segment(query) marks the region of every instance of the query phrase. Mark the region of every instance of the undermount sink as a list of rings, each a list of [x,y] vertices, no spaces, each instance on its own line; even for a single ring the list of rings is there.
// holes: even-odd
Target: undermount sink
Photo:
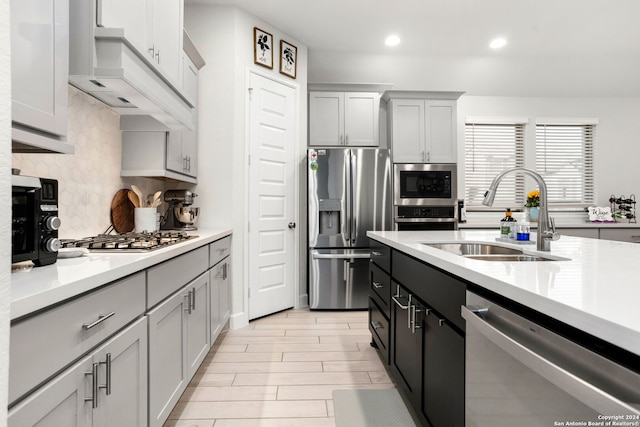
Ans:
[[[562,258],[554,258],[535,255],[524,254],[521,249],[507,247],[488,243],[462,242],[456,242],[452,243],[422,243],[425,245],[467,258],[476,260],[489,261],[512,262],[554,261],[559,260],[566,260]]]

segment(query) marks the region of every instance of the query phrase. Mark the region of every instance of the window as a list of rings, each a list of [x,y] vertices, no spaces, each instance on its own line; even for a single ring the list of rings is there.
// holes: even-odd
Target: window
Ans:
[[[473,120],[467,119],[465,131],[465,204],[468,208],[482,206],[484,194],[497,174],[508,168],[525,166],[524,151],[524,132],[526,119],[517,122],[507,123],[492,123],[479,119]],[[509,207],[523,206],[525,197],[524,178],[521,174],[512,174],[505,177],[500,184],[500,189],[496,194],[494,206]]]
[[[595,202],[594,162],[593,163],[595,124],[554,124],[537,122],[536,127],[536,171],[542,175],[547,184],[549,204],[567,206],[586,206]]]

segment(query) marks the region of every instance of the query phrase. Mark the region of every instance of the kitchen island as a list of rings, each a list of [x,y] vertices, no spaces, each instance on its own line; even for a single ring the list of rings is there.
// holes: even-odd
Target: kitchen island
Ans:
[[[640,260],[640,246],[630,243],[565,236],[551,243],[550,252],[537,251],[534,243],[497,241],[496,230],[461,230],[457,231],[400,231],[368,232],[371,242],[371,282],[369,308],[372,343],[388,366],[397,385],[424,425],[439,427],[468,425],[515,425],[526,418],[530,425],[553,425],[559,414],[578,413],[585,420],[597,420],[597,414],[640,414],[640,314],[636,308],[640,295],[635,264]],[[546,342],[541,354],[524,348],[518,342],[537,343],[552,335],[559,337]],[[504,309],[530,323],[526,326],[497,318]],[[636,407],[611,405],[598,388]],[[556,401],[560,411],[550,415],[539,410]],[[532,399],[531,389],[551,400]],[[466,256],[454,253],[461,250],[468,251]],[[476,252],[483,244],[485,252]],[[515,249],[520,255],[508,254]]]
[[[621,242],[565,236],[551,244],[551,251],[547,253],[536,252],[535,244],[526,245],[510,244],[529,254],[540,254],[569,260],[537,262],[493,262],[469,259],[428,246],[422,243],[467,241],[482,242],[510,246],[496,240],[497,231],[460,230],[456,231],[425,231],[405,232],[381,231],[367,232],[370,238],[467,281],[489,290],[635,354],[640,356],[640,311],[637,306],[640,299],[640,245]]]

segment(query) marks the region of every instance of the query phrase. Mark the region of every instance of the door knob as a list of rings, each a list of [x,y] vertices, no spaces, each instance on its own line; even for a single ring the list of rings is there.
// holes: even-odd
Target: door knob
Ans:
[[[288,228],[293,229],[296,227],[296,223],[295,222],[291,222],[288,224]]]

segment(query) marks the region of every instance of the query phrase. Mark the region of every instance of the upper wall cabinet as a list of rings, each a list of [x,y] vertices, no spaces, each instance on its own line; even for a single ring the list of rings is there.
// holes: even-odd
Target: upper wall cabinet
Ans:
[[[80,89],[105,103],[121,115],[149,115],[173,131],[193,130],[195,126],[193,110],[196,105],[184,91],[181,85],[183,30],[183,0],[70,0],[70,37],[69,82]]]
[[[45,152],[74,153],[74,147],[66,142],[67,127],[69,35],[69,4],[67,0],[12,0],[10,6],[11,34],[12,98],[12,152]]]
[[[379,132],[380,94],[375,92],[309,92],[309,146],[379,146]]]
[[[389,103],[389,129],[394,163],[457,163],[457,140],[456,136],[457,118],[457,100],[463,92],[421,92],[387,91],[382,98]]]
[[[142,176],[175,180],[191,183],[197,183],[197,162],[198,140],[197,119],[198,111],[196,107],[192,110],[194,129],[189,131],[174,131],[149,116],[121,116],[122,144],[122,159],[121,176]],[[193,44],[187,33],[184,33],[180,77],[180,88],[193,104],[197,106],[198,98],[198,81],[199,69],[206,64]]]
[[[143,53],[172,81],[177,83],[179,79],[181,45],[182,41],[183,1],[169,0],[141,0],[133,2],[129,0],[97,0],[96,23],[97,27],[122,28],[126,39],[139,51]]]

